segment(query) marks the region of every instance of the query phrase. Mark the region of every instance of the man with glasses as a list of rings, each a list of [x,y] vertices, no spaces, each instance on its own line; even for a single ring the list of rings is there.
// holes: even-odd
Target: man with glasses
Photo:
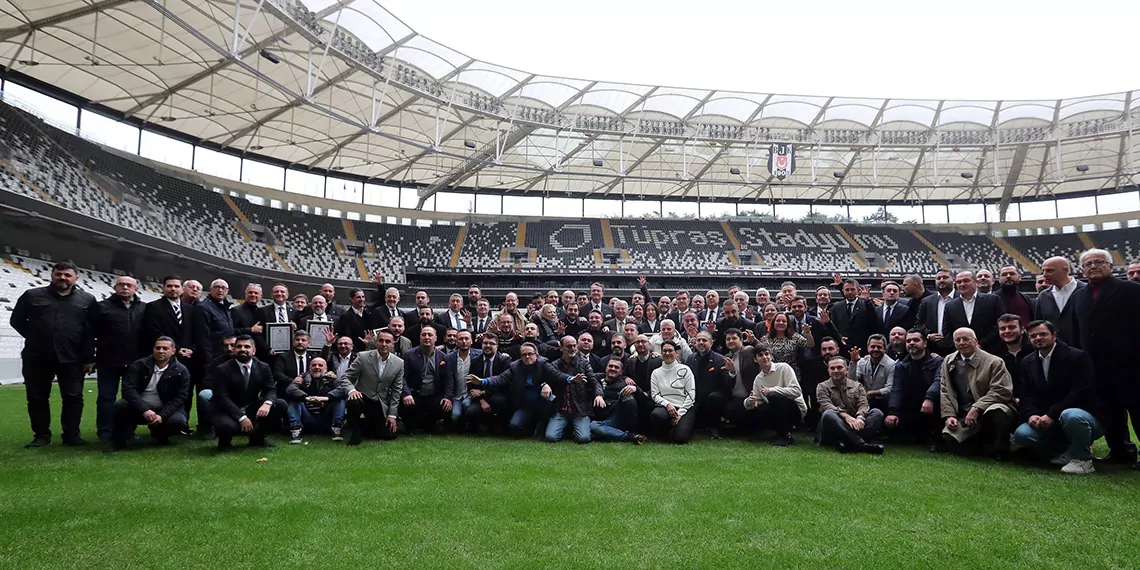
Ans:
[[[1080,341],[1079,348],[1086,351],[1093,362],[1096,376],[1098,394],[1105,405],[1105,439],[1111,451],[1104,459],[1116,463],[1131,464],[1134,469],[1140,469],[1135,446],[1130,441],[1126,416],[1131,416],[1133,427],[1140,431],[1140,381],[1131,357],[1140,345],[1140,284],[1114,277],[1111,253],[1102,249],[1090,249],[1080,255],[1080,264],[1089,284],[1086,288],[1074,292],[1069,302],[1075,304],[1076,322]]]
[[[667,433],[670,440],[677,444],[686,444],[691,440],[696,422],[696,381],[691,369],[678,361],[679,350],[677,342],[666,340],[661,343],[660,351],[662,359],[662,365],[651,373],[651,395],[657,407],[650,413],[650,423],[655,425],[659,433]]]
[[[584,376],[563,374],[547,360],[539,356],[537,348],[533,343],[528,342],[521,345],[519,351],[520,359],[512,363],[506,371],[491,377],[481,378],[475,374],[469,374],[466,379],[468,384],[483,389],[499,387],[507,391],[512,412],[508,426],[511,434],[517,437],[526,437],[535,433],[536,426],[545,431],[545,425],[552,411],[551,403],[553,394],[551,383],[560,378],[564,382],[582,382],[588,380]]]
[[[204,363],[211,363],[217,355],[223,352],[222,341],[227,337],[231,337],[236,335],[230,309],[231,304],[225,299],[229,289],[228,283],[221,279],[217,279],[210,283],[210,289],[207,298],[196,305],[194,321],[195,331],[195,342]]]
[[[979,348],[976,333],[967,326],[953,331],[952,337],[956,351],[944,359],[940,382],[941,416],[944,422],[943,439],[954,448],[960,449],[969,440],[971,448],[980,448],[1001,462],[1006,458],[1015,410],[1012,379],[1001,359]]]

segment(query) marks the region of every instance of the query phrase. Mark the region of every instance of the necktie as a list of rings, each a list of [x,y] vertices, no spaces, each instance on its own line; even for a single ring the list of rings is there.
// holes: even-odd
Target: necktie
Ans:
[[[177,323],[181,326],[183,324],[182,313],[180,306],[180,303],[173,303],[171,306],[175,315]]]
[[[297,375],[302,376],[305,370],[304,363],[304,355],[297,355]]]
[[[248,365],[240,365],[244,381],[244,389],[248,389],[250,375],[250,371]]]
[[[476,332],[479,333],[485,332],[485,328],[484,319],[480,317],[477,323]]]
[[[853,319],[854,313],[854,302],[850,300],[847,304],[848,308],[848,316],[849,320]]]
[[[884,320],[883,318],[884,323],[885,323],[889,322],[891,313],[892,311],[892,307],[888,305],[884,307]]]
[[[490,377],[491,375],[491,362],[493,362],[489,359],[485,359],[485,370],[484,377]]]
[[[278,307],[277,311],[278,315],[278,323],[282,323],[286,322],[285,312],[284,307]]]

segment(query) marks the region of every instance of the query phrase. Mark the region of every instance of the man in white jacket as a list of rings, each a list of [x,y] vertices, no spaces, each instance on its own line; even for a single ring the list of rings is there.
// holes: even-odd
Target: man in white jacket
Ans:
[[[675,324],[671,319],[666,319],[661,322],[661,332],[653,336],[650,340],[650,344],[651,352],[661,354],[662,343],[667,340],[672,341],[676,346],[678,354],[678,361],[682,362],[688,358],[691,353],[691,349],[686,340],[677,333]]]
[[[759,371],[752,385],[752,390],[744,404],[745,409],[751,410],[759,416],[756,420],[762,427],[771,427],[776,433],[777,438],[772,442],[772,446],[785,447],[794,443],[790,431],[802,421],[807,408],[800,386],[794,371],[788,363],[774,363],[769,349],[764,346],[757,346],[754,355]]]
[[[693,434],[696,418],[696,387],[694,374],[689,367],[678,362],[679,344],[672,340],[666,340],[661,343],[660,352],[664,364],[651,373],[651,396],[657,407],[650,413],[650,422],[661,432],[668,432],[671,440],[678,444],[688,443]]]

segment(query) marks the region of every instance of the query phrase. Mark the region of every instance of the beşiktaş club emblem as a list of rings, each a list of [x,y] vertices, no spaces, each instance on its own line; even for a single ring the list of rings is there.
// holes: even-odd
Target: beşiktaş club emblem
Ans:
[[[793,145],[789,143],[773,143],[770,147],[770,151],[768,159],[768,170],[773,176],[782,181],[794,172],[796,163],[795,160],[795,149]]]

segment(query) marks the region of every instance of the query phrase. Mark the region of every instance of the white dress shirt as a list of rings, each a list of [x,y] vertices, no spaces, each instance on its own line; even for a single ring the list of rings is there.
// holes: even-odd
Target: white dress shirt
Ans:
[[[943,329],[945,307],[948,302],[952,299],[952,295],[943,296],[939,295],[937,312],[938,314],[937,324],[938,328],[937,332],[940,334]]]
[[[968,300],[963,298],[963,306],[966,316],[968,324],[972,324],[972,318],[976,301],[976,294],[974,297]]]
[[[1077,285],[1077,281],[1074,279],[1070,279],[1069,283],[1060,288],[1053,286],[1052,289],[1053,295],[1059,312],[1063,312],[1066,305]]]
[[[1048,380],[1052,354],[1055,350],[1056,346],[1055,344],[1050,350],[1048,354],[1042,354],[1039,352],[1041,358],[1044,377],[1043,379],[1047,381]]]

